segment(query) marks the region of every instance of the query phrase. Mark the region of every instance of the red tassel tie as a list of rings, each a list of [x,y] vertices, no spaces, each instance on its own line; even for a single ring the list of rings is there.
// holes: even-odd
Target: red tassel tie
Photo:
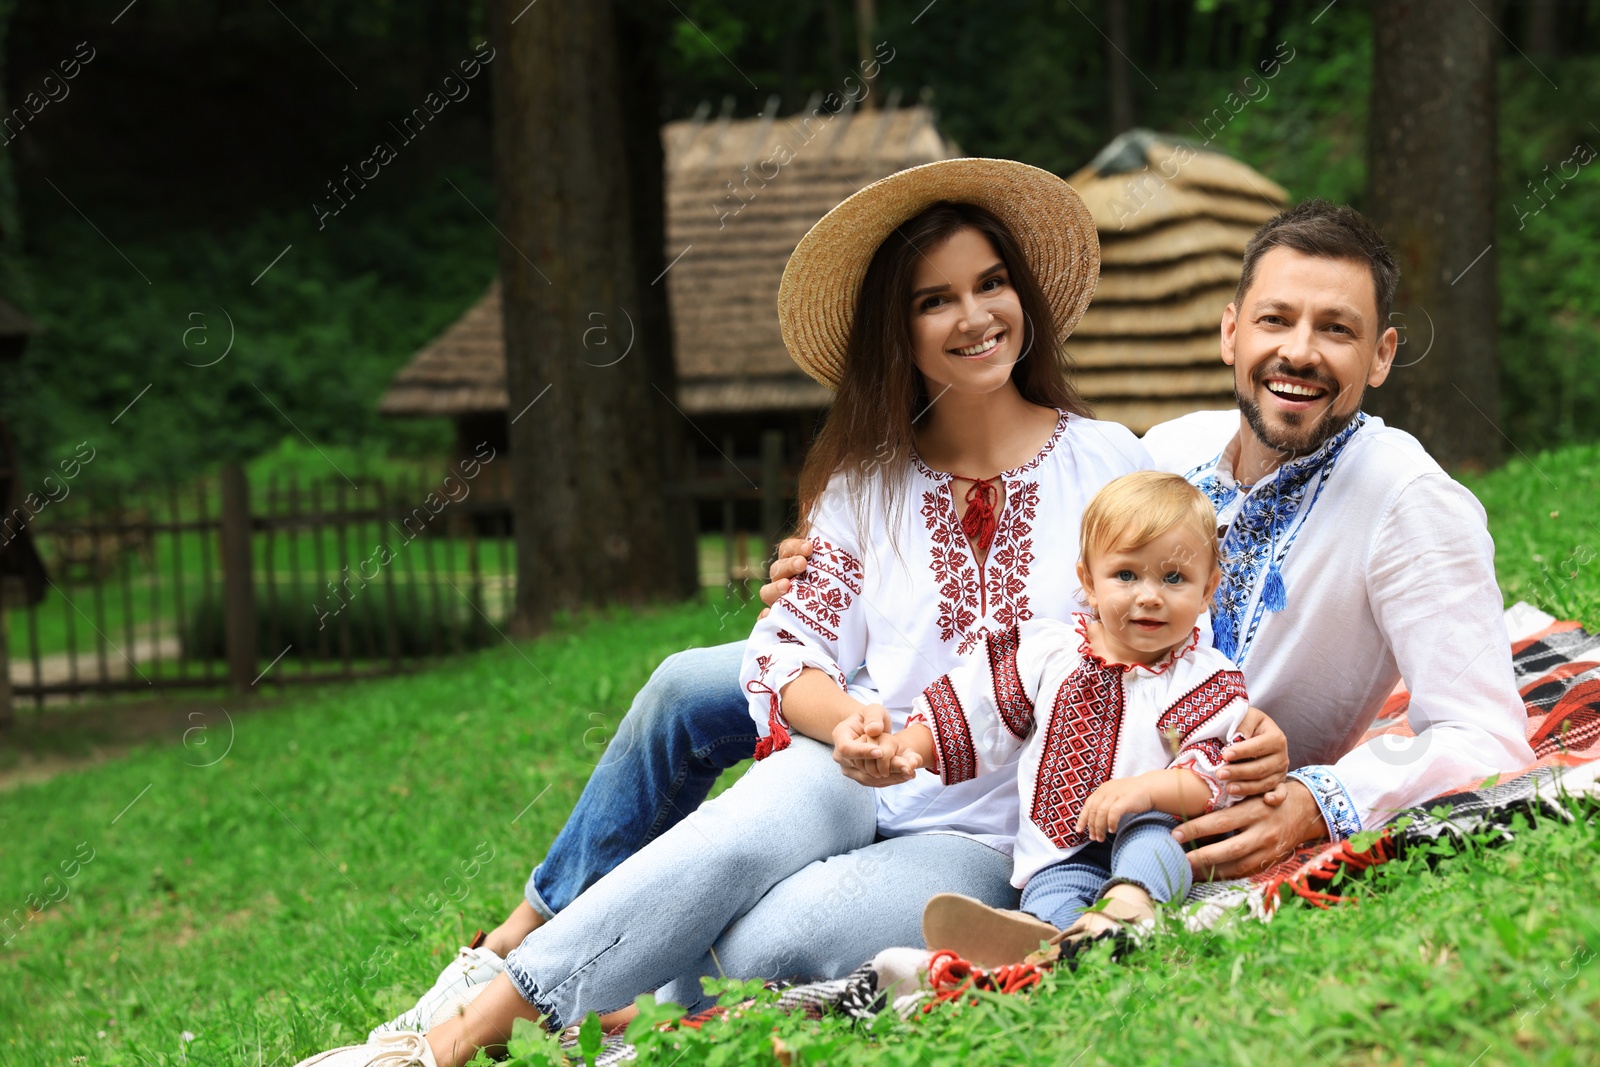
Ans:
[[[988,479],[975,479],[953,476],[959,480],[969,481],[973,483],[966,495],[967,508],[961,520],[963,532],[976,548],[979,554],[987,554],[997,532],[995,509],[999,494],[996,482],[999,477]]]
[[[754,758],[759,761],[776,752],[787,748],[791,742],[791,736],[781,712],[779,695],[759,680],[752,680],[746,687],[748,692],[766,694],[769,699],[769,735],[758,740],[754,754]]]

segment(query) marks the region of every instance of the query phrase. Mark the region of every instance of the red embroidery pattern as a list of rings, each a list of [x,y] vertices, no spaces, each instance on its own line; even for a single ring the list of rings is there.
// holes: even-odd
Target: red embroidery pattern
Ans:
[[[1183,746],[1182,753],[1193,753],[1204,759],[1212,767],[1220,767],[1224,762],[1222,751],[1224,745],[1220,740],[1212,739],[1202,739]],[[1201,773],[1196,767],[1196,773]]]
[[[778,629],[777,636],[781,643],[790,644],[802,645],[804,642],[793,634],[785,629]]]
[[[813,552],[805,572],[794,580],[790,591],[778,602],[792,615],[826,640],[837,641],[841,617],[861,590],[863,571],[859,560],[847,551],[817,537],[812,537]]]
[[[1031,565],[1035,559],[1031,534],[1039,503],[1039,482],[1026,482],[1008,488],[1008,497],[993,549],[986,563],[986,593],[990,613],[1000,625],[1010,627],[1034,617],[1025,591]]]
[[[818,537],[811,539],[814,551],[807,564],[807,571],[814,569],[830,574],[849,589],[851,593],[860,595],[863,574],[862,564],[853,554]]]
[[[934,545],[930,549],[932,571],[940,592],[939,637],[946,642],[961,637],[957,655],[967,655],[990,631],[987,626],[972,628],[986,614],[1005,628],[1034,617],[1025,589],[1034,556],[1031,525],[1037,518],[1039,482],[1020,482],[1019,476],[1035,469],[1050,455],[1068,428],[1069,415],[1060,411],[1056,428],[1039,453],[1026,463],[1001,475],[1007,498],[981,574],[957,516],[949,474],[932,471],[913,453],[913,462],[920,472],[940,485],[924,494],[921,514]]]
[[[926,689],[923,695],[932,718],[932,728],[936,738],[936,760],[940,768],[942,779],[948,785],[972,779],[976,774],[977,761],[969,727],[957,694],[949,679],[945,675]]]
[[[932,571],[940,592],[940,613],[938,619],[941,640],[947,643],[966,631],[978,618],[978,583],[976,571],[961,528],[954,520],[954,507],[949,498],[951,484],[947,481],[936,489],[924,493],[921,513],[933,544],[930,550]]]
[[[1025,740],[1033,731],[1034,704],[1028,697],[1019,674],[1017,658],[1020,636],[1018,627],[1014,625],[987,638],[987,647],[995,701],[999,716],[1013,736]]]
[[[1180,745],[1197,730],[1222,711],[1235,699],[1247,699],[1243,674],[1237,671],[1220,670],[1171,705],[1158,719],[1158,729],[1164,737],[1175,737]]]
[[[1076,821],[1089,795],[1112,775],[1124,707],[1123,671],[1086,660],[1061,684],[1054,703],[1039,766],[1030,818],[1059,848],[1075,848],[1088,842],[1088,836],[1076,830]]]

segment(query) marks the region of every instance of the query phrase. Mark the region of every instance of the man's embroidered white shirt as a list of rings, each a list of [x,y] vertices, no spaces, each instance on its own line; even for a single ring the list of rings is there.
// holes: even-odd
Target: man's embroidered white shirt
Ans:
[[[1535,758],[1525,740],[1526,712],[1515,687],[1494,564],[1494,547],[1480,502],[1440,468],[1413,437],[1370,416],[1339,453],[1319,496],[1307,491],[1295,507],[1311,509],[1283,519],[1274,549],[1287,597],[1283,610],[1259,612],[1263,570],[1242,613],[1239,660],[1253,703],[1271,715],[1288,737],[1291,765],[1316,798],[1336,840],[1446,790],[1527,765]],[[1157,466],[1199,482],[1210,474],[1233,485],[1242,416],[1234,412],[1199,412],[1155,427],[1143,438]],[[1410,692],[1409,719],[1415,738],[1386,736],[1356,747],[1403,676]],[[1271,493],[1275,474],[1240,492],[1221,518],[1228,523],[1247,494]],[[1249,620],[1259,614],[1259,626],[1249,634]]]

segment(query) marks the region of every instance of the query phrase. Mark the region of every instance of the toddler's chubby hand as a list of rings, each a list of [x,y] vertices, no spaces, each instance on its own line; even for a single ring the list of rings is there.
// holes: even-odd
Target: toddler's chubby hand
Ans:
[[[1153,809],[1154,801],[1148,783],[1141,782],[1141,775],[1128,778],[1111,780],[1104,783],[1094,791],[1085,803],[1077,821],[1076,830],[1085,833],[1095,842],[1103,842],[1109,833],[1116,832],[1120,819],[1125,815],[1147,812]]]
[[[880,740],[880,748],[883,753],[883,757],[894,770],[910,776],[925,766],[924,755],[916,749],[911,728],[887,735]]]
[[[877,788],[900,784],[910,779],[915,772],[915,768],[908,771],[895,766],[893,757],[899,750],[890,740],[897,735],[891,734],[889,713],[881,704],[866,705],[860,711],[845,718],[833,729],[834,757],[846,776],[862,784]]]

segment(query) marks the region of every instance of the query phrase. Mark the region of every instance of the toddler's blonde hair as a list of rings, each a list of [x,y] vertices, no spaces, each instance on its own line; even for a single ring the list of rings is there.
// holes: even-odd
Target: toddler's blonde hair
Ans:
[[[1209,554],[1211,568],[1219,566],[1222,558],[1217,535],[1217,515],[1207,496],[1180,475],[1143,469],[1123,476],[1108,483],[1094,496],[1083,513],[1080,536],[1080,556],[1087,567],[1095,559],[1113,551],[1138,549],[1179,526],[1190,531]]]

